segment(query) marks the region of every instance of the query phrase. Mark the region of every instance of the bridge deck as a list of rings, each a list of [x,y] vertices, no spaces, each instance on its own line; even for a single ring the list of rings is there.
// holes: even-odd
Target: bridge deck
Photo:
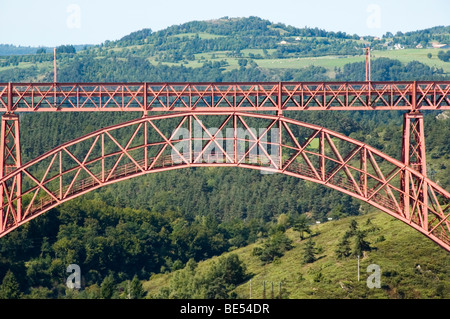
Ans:
[[[141,112],[156,111],[206,111],[210,112],[237,111],[345,110],[406,110],[410,111],[431,110],[450,110],[450,81],[410,81],[408,82],[266,82],[192,83],[152,83],[148,82],[132,83],[0,83],[0,111],[9,113],[22,112],[86,111],[90,112],[103,111],[136,111]]]

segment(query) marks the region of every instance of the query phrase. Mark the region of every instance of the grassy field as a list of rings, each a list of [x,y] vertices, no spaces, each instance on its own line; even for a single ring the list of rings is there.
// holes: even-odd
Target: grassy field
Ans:
[[[333,72],[335,67],[342,67],[348,63],[361,62],[365,61],[365,56],[354,56],[350,57],[344,56],[325,56],[323,57],[293,58],[281,59],[255,59],[253,60],[259,67],[267,69],[301,69],[312,65],[317,66],[321,66],[327,69],[331,72]],[[239,63],[238,65],[239,58],[233,58],[226,55],[227,52],[209,52],[205,53],[195,54],[195,61],[187,61],[180,63],[161,62],[162,64],[172,66],[181,64],[187,67],[197,68],[202,66],[206,61],[225,61],[229,64],[225,68],[226,71],[239,68]],[[156,65],[160,62],[153,59],[155,58],[148,58],[149,62]],[[248,59],[248,54],[246,54],[242,57]]]
[[[364,54],[354,56],[336,55],[312,57],[289,58],[283,59],[267,58],[262,49],[245,49],[241,51],[242,57],[249,59],[251,55],[263,57],[253,61],[260,67],[268,69],[301,69],[312,65],[326,68],[332,76],[335,68],[342,68],[345,64],[365,61]],[[396,59],[405,64],[415,60],[425,64],[431,67],[442,68],[446,74],[450,74],[450,63],[444,62],[436,57],[440,49],[421,49],[413,48],[415,49],[391,50],[373,50],[371,53],[373,59],[384,57],[392,59]],[[213,51],[195,54],[195,61],[185,61],[174,63],[156,61],[154,57],[148,57],[149,62],[156,64],[160,63],[171,66],[176,65],[182,65],[193,68],[201,67],[204,62],[225,60],[229,65],[225,67],[226,71],[239,68],[238,62],[239,58],[230,57],[230,52],[226,51]],[[171,37],[185,37],[192,38],[197,35],[202,39],[213,39],[223,37],[223,36],[206,33],[185,33],[168,36]],[[109,48],[106,50],[119,51],[124,49],[133,50],[143,45],[134,45],[130,46],[117,48]],[[268,49],[267,54],[272,55],[276,50],[274,49]],[[431,59],[427,56],[431,52]]]
[[[365,55],[357,56],[329,56],[311,57],[297,58],[277,59],[267,58],[253,60],[259,67],[267,69],[301,69],[312,65],[326,68],[332,75],[335,68],[342,68],[345,64],[359,62],[365,62]],[[399,60],[401,63],[406,64],[415,60],[431,67],[442,68],[445,73],[450,74],[450,63],[444,62],[437,57],[439,49],[406,49],[402,50],[372,51],[372,59],[383,57]],[[239,58],[233,58],[228,56],[225,50],[220,52],[211,52],[196,54],[195,56],[196,60],[183,63],[186,67],[201,67],[203,62],[225,60],[228,64],[226,70],[234,69],[239,67],[238,62]],[[242,50],[243,57],[248,59],[250,53],[255,55],[259,54],[263,57],[263,51],[259,49]],[[172,65],[180,65],[180,63],[169,63],[163,62],[163,64]],[[428,58],[428,53],[432,54],[431,58]],[[156,61],[148,60],[156,64]]]
[[[276,59],[272,58],[252,59],[258,66],[265,69],[300,69],[315,65],[316,66],[323,67],[328,70],[328,75],[333,77],[335,68],[342,68],[345,64],[365,61],[365,55],[351,56],[327,56],[296,58]],[[440,49],[406,49],[400,50],[371,51],[372,59],[383,57],[400,60],[399,61],[404,64],[415,60],[431,67],[442,68],[446,74],[450,74],[450,63],[444,62],[436,57]],[[238,62],[240,58],[230,57],[228,51],[214,51],[195,54],[195,60],[191,61],[183,61],[175,63],[158,61],[153,57],[148,57],[147,60],[154,65],[161,63],[170,66],[176,66],[183,65],[190,68],[199,68],[206,62],[213,61],[226,61],[228,65],[223,68],[227,71],[239,68]],[[246,49],[241,51],[242,57],[249,59],[251,54],[265,57],[264,53],[262,49]],[[28,68],[34,65],[28,62],[23,62],[16,66],[9,66],[0,68],[1,71],[17,67],[20,68]],[[45,72],[51,69],[52,62],[34,64]],[[140,46],[130,46],[123,48],[108,48],[107,51],[117,52],[126,49],[132,50]],[[218,37],[205,33],[199,35],[201,38]],[[195,34],[182,34],[182,36],[192,37]],[[266,50],[269,55],[276,50]],[[431,52],[431,59],[427,56]]]
[[[319,252],[317,261],[306,265],[302,263],[303,249],[308,239],[300,240],[297,232],[290,229],[286,233],[294,241],[294,247],[283,256],[270,264],[262,265],[258,258],[252,255],[253,248],[261,244],[257,243],[231,251],[246,263],[247,270],[252,276],[250,280],[237,287],[235,291],[239,297],[256,299],[264,297],[263,282],[265,282],[265,297],[270,298],[273,290],[274,297],[278,297],[281,282],[281,297],[292,299],[325,298],[340,299],[367,298],[371,299],[386,298],[403,298],[424,299],[440,297],[450,298],[450,254],[416,231],[389,215],[379,212],[375,212],[362,216],[354,217],[360,229],[373,229],[366,238],[374,249],[364,254],[359,261],[359,282],[358,278],[358,259],[353,257],[341,260],[337,259],[335,255],[336,245],[348,229],[351,217],[312,226],[314,233],[313,239]],[[150,296],[156,294],[160,288],[168,286],[172,273],[155,275],[148,281],[143,283],[144,289],[148,291]],[[381,272],[381,288],[369,288],[366,281],[372,272],[367,272],[367,267],[372,264],[379,265]],[[198,271],[204,271],[217,257],[199,263]],[[369,219],[371,224],[366,225]]]
[[[285,59],[269,59],[255,60],[259,67],[273,69],[287,68],[285,69],[299,69],[314,65],[314,66],[318,66],[323,67],[329,70],[332,70],[336,67],[343,67],[345,64],[357,62],[362,62],[366,60],[364,56],[324,56],[320,57],[293,58]]]
[[[431,67],[435,67],[443,69],[445,73],[450,74],[450,63],[442,61],[437,56],[440,49],[404,49],[402,50],[373,51],[372,54],[373,58],[384,57],[392,59],[396,59],[403,63],[407,63],[415,60],[420,62]],[[431,53],[432,57],[430,58],[427,57],[428,53]]]
[[[365,58],[364,54],[359,56],[332,56],[310,57],[302,58],[280,59],[270,59],[254,60],[260,67],[272,69],[286,68],[299,69],[313,65],[323,67],[331,71],[336,67],[341,68],[348,63],[365,62]],[[438,49],[406,49],[402,50],[371,51],[372,59],[383,57],[392,59],[396,59],[405,64],[415,60],[431,67],[442,68],[446,74],[450,74],[450,64],[438,59],[437,55],[439,51]],[[431,59],[427,56],[431,52]]]

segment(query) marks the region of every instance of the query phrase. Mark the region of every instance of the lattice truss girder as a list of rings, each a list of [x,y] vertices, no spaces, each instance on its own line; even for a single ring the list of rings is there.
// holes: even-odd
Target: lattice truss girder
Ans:
[[[427,82],[423,81],[395,82],[264,82],[208,83],[0,83],[0,112],[92,111],[176,111],[207,110],[212,112],[219,111],[248,111],[255,110],[266,111],[289,110],[437,110],[450,109],[450,81]]]
[[[407,223],[450,251],[450,194],[420,172],[392,158],[363,143],[327,129],[280,116],[244,113],[214,113],[184,113],[150,116],[105,128],[68,142],[17,168],[0,179],[2,202],[0,218],[0,236],[44,212],[64,202],[105,185],[149,173],[186,167],[207,166],[234,166],[258,169],[265,173],[281,173],[322,184],[364,201]],[[404,188],[406,178],[408,182],[408,189]],[[19,180],[21,184],[20,192],[17,187]]]

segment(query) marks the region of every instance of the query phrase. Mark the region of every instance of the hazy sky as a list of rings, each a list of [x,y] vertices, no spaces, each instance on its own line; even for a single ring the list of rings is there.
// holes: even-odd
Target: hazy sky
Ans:
[[[108,40],[116,40],[134,31],[147,28],[157,31],[172,25],[190,21],[215,19],[226,16],[233,17],[257,16],[277,23],[279,22],[297,27],[316,27],[330,31],[343,31],[351,34],[381,36],[388,31],[393,33],[418,30],[439,25],[450,25],[450,0],[305,0],[226,0],[222,1],[204,0],[161,0],[157,1],[127,0],[0,0],[0,44],[10,44],[26,46],[55,46],[65,44],[98,44]]]

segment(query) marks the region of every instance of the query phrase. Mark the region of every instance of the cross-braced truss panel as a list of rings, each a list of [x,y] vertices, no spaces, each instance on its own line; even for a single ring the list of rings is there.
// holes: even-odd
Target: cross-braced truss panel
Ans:
[[[150,173],[181,168],[204,166],[235,166],[257,169],[267,173],[280,173],[319,183],[366,202],[410,225],[450,251],[450,194],[429,179],[419,171],[398,161],[363,143],[319,126],[301,122],[281,116],[241,112],[201,113],[188,112],[149,116],[101,129],[62,145],[23,165],[6,174],[0,181],[2,200],[0,219],[0,237],[20,225],[62,203],[103,186],[123,180]],[[205,85],[204,90],[215,90],[214,86]],[[169,91],[167,87],[159,91],[158,96]],[[253,87],[250,92],[260,92],[261,88]],[[256,95],[245,99],[263,98]],[[193,88],[185,87],[186,93]],[[273,103],[266,97],[266,103]],[[202,98],[207,102],[205,94]],[[219,102],[229,104],[223,100]],[[269,94],[266,90],[263,95]]]

